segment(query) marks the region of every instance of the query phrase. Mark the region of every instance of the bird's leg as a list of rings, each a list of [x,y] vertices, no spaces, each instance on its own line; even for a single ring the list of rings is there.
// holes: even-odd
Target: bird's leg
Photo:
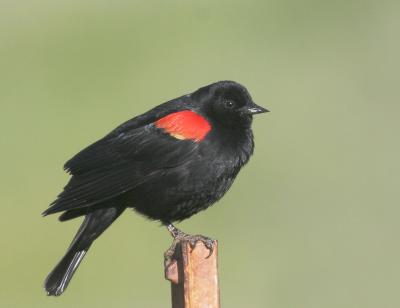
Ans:
[[[186,235],[185,233],[184,233],[173,225],[174,224],[169,224],[168,223],[167,228],[173,238],[175,239],[181,236]]]
[[[193,235],[187,234],[183,232],[177,228],[172,224],[169,224],[167,227],[168,230],[173,237],[175,242],[176,240],[179,242],[184,240],[189,242],[192,248],[194,248],[196,244],[196,242],[201,241],[210,251],[210,256],[212,253],[214,242],[214,240],[208,237],[206,237],[202,235]]]
[[[167,227],[168,230],[174,239],[171,245],[168,249],[164,254],[164,264],[167,269],[169,266],[176,257],[175,255],[177,246],[180,242],[180,238],[179,235],[184,233],[183,232],[176,228],[171,224],[168,224]]]
[[[169,248],[164,254],[165,261],[165,265],[168,266],[171,262],[174,256],[176,251],[177,245],[184,241],[188,241],[192,249],[195,248],[197,242],[199,241],[203,243],[205,247],[209,249],[209,256],[213,253],[214,245],[215,240],[211,239],[211,238],[200,235],[190,235],[183,232],[177,228],[172,224],[168,224],[167,227],[168,230],[174,239],[171,246]]]

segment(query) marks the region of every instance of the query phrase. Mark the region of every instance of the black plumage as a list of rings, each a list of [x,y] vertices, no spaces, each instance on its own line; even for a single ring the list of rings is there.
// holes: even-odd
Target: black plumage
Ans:
[[[158,220],[167,225],[187,218],[211,205],[221,198],[229,188],[242,166],[247,163],[253,151],[254,146],[251,126],[253,114],[268,111],[253,102],[247,90],[240,84],[230,81],[221,81],[202,88],[192,93],[162,104],[142,115],[125,122],[103,138],[83,150],[66,163],[64,168],[73,176],[59,196],[43,214],[45,215],[63,212],[59,219],[63,221],[85,215],[86,217],[67,253],[46,280],[45,287],[49,295],[60,295],[64,290],[77,266],[92,243],[127,207],[131,208],[153,220]]]

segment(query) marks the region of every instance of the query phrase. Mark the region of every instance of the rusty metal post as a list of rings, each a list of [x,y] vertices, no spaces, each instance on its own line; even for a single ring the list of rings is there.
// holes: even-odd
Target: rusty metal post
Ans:
[[[165,268],[165,276],[167,280],[171,281],[172,308],[220,308],[217,260],[218,244],[215,241],[213,253],[209,256],[209,251],[202,242],[198,242],[194,248],[191,247],[189,242],[183,241],[177,247],[173,262],[169,266]]]

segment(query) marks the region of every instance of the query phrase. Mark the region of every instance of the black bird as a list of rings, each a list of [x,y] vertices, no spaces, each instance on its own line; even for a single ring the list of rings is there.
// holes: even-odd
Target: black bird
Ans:
[[[46,215],[63,212],[58,220],[65,221],[81,216],[86,216],[65,255],[45,280],[45,289],[49,295],[57,296],[63,293],[77,268],[94,240],[118,218],[126,208],[132,208],[152,220],[157,220],[164,224],[176,239],[187,238],[194,241],[201,240],[212,250],[213,241],[204,237],[187,235],[173,226],[172,222],[181,221],[212,205],[226,193],[242,166],[246,164],[253,152],[254,145],[251,127],[253,115],[269,111],[254,103],[249,93],[244,86],[232,81],[221,81],[201,88],[191,94],[185,95],[162,104],[147,112],[122,124],[103,138],[81,151],[65,164],[64,169],[73,176],[57,198],[42,215]],[[165,256],[171,258],[171,251]]]

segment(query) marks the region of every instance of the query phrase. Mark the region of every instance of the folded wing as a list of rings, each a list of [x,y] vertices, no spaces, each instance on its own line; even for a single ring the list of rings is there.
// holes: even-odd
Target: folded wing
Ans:
[[[194,141],[176,139],[160,130],[152,123],[137,127],[131,125],[127,122],[105,137],[83,150],[65,164],[65,169],[72,174],[72,178],[58,197],[43,214],[46,215],[58,212],[92,206],[122,194],[133,189],[138,185],[150,180],[154,177],[162,177],[171,169],[185,163],[190,157],[196,153],[198,145]]]

